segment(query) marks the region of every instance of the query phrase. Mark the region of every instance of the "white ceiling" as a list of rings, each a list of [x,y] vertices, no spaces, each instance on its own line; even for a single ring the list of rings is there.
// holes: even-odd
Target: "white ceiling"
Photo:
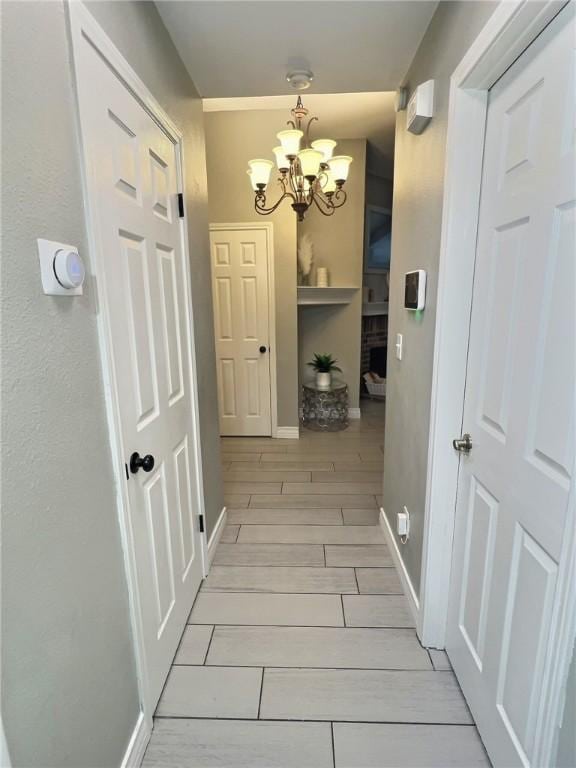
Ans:
[[[391,175],[393,160],[395,127],[394,92],[322,94],[307,92],[301,94],[305,105],[310,111],[310,116],[315,115],[320,119],[312,124],[311,133],[313,138],[333,138],[337,139],[364,138],[369,141],[372,153],[370,166],[382,175]],[[290,119],[290,110],[294,107],[297,96],[293,94],[289,96],[203,99],[204,112],[247,110],[286,110],[279,123],[278,130],[282,130],[284,121]]]
[[[309,68],[316,74],[312,89],[322,93],[370,92],[395,90],[408,68],[436,8],[438,2],[415,0],[158,0],[157,6],[167,28],[202,97],[234,97],[280,95],[290,92],[284,76],[290,69]]]

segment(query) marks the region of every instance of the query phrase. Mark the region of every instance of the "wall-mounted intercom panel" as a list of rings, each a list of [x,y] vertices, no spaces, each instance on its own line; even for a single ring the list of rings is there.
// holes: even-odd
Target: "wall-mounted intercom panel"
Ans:
[[[424,270],[416,270],[405,273],[405,300],[404,305],[406,309],[413,310],[421,310],[425,307],[426,273]]]

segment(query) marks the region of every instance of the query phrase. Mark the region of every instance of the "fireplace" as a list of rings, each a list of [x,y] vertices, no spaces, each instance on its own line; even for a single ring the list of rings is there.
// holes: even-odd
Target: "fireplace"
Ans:
[[[369,351],[370,371],[377,374],[382,378],[386,378],[387,345],[382,345],[373,347]]]
[[[387,333],[387,315],[376,315],[372,316],[363,316],[362,321],[361,356],[361,378],[365,372],[371,372],[375,373],[384,378],[386,377]],[[361,380],[361,392],[366,392],[366,390],[363,378]]]

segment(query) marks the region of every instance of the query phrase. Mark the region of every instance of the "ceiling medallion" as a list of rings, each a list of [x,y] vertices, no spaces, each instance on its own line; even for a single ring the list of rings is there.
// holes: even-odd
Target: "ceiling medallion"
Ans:
[[[262,215],[267,215],[276,210],[285,199],[291,200],[291,206],[298,216],[298,221],[303,221],[307,211],[313,203],[325,217],[333,215],[336,209],[344,205],[347,198],[343,186],[347,178],[352,157],[346,155],[332,156],[337,141],[329,139],[320,139],[309,142],[310,125],[319,119],[315,116],[308,118],[309,109],[305,108],[299,95],[295,108],[291,110],[293,119],[286,122],[291,128],[277,133],[281,145],[273,149],[279,174],[280,198],[268,208],[266,192],[274,162],[266,159],[256,159],[249,161],[248,173],[255,196],[255,210]],[[299,148],[303,139],[304,149]],[[302,124],[306,124],[303,131]]]

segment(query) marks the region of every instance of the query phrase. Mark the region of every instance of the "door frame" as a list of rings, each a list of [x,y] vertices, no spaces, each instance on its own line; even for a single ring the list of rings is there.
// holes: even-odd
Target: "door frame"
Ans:
[[[83,193],[93,289],[100,309],[97,322],[101,365],[104,386],[113,475],[116,481],[118,514],[128,590],[130,617],[133,636],[141,710],[122,765],[138,764],[152,729],[153,710],[149,698],[148,675],[145,661],[141,607],[137,576],[133,534],[129,512],[130,506],[125,471],[126,452],[123,447],[117,374],[112,353],[113,332],[109,311],[96,220],[95,191],[90,172],[90,160],[85,151],[85,145],[81,139],[81,164]],[[67,3],[73,54],[73,69],[78,135],[82,140],[82,132],[78,86],[78,62],[84,38],[93,46],[124,85],[129,95],[136,99],[175,145],[177,182],[179,191],[185,190],[183,135],[104,31],[83,4],[78,1]],[[194,501],[200,515],[205,516],[199,414],[194,326],[192,311],[191,276],[187,219],[185,215],[180,221],[182,246],[185,264],[185,283],[184,290],[185,322],[190,341],[189,368],[188,373],[191,385],[192,407],[190,430],[193,438],[191,448],[194,464],[191,468],[196,490]],[[200,553],[203,573],[207,576],[208,566],[206,532],[200,532]]]
[[[517,3],[501,2],[452,74],[450,85],[436,318],[428,455],[418,634],[424,646],[444,649],[447,626],[459,463],[459,454],[452,450],[451,441],[461,433],[463,415],[469,332],[487,110],[489,89],[563,8],[567,2],[521,0]],[[554,639],[556,643],[553,661],[545,670],[540,729],[536,749],[541,764],[547,764],[545,757],[550,755],[562,705],[562,688],[567,676],[570,659],[563,658],[562,650],[574,640],[576,617],[574,582],[576,578],[576,520],[569,510],[554,613]]]
[[[270,392],[271,437],[275,438],[279,437],[278,430],[277,370],[276,335],[275,281],[274,266],[274,249],[273,222],[256,222],[214,223],[209,224],[210,233],[219,231],[236,230],[242,231],[251,230],[257,230],[264,231],[266,235],[267,251],[268,313],[269,330]]]

